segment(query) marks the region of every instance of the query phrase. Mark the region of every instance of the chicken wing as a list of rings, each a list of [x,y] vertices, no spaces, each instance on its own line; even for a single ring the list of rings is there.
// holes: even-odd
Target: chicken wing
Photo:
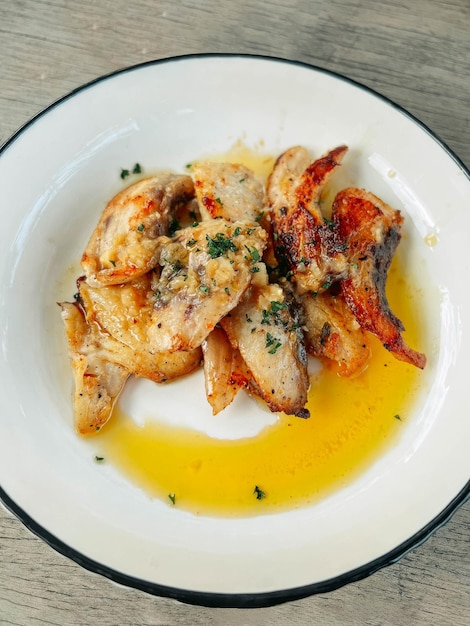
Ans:
[[[327,288],[333,280],[346,275],[348,266],[344,253],[344,244],[339,240],[334,223],[323,218],[319,205],[321,193],[335,169],[339,165],[347,150],[347,146],[340,146],[312,163],[305,148],[298,146],[288,150],[279,157],[268,180],[267,191],[268,201],[270,206],[276,254],[282,273],[289,275],[296,284],[299,292],[318,292]]]
[[[168,233],[172,217],[178,208],[189,201],[194,197],[194,188],[192,180],[189,176],[163,173],[155,177],[144,179],[125,189],[118,194],[107,204],[83,254],[81,264],[91,286],[102,286],[127,282],[146,273],[156,265],[158,258],[156,254],[157,238]]]
[[[405,361],[422,369],[427,361],[425,355],[410,348],[400,334],[404,331],[403,323],[391,312],[385,291],[386,280],[391,260],[400,240],[403,217],[399,211],[395,210],[371,193],[361,189],[349,188],[338,193],[333,204],[333,218],[338,227],[340,236],[348,246],[348,258],[350,265],[349,276],[342,279],[341,284],[343,294],[350,309],[361,326],[378,337],[386,349],[393,353],[397,359]]]

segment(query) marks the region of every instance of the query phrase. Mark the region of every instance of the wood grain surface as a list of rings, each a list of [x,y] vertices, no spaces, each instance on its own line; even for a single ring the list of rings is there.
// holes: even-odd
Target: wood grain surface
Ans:
[[[347,75],[398,102],[434,131],[470,167],[470,2],[466,0],[415,0],[411,2],[351,0],[251,0],[118,1],[113,0],[0,0],[0,144],[37,112],[76,87],[103,74],[143,61],[190,53],[213,52],[258,53],[303,61]],[[284,624],[357,625],[470,625],[470,558],[469,549],[470,505],[468,501],[443,528],[397,563],[368,578],[335,591],[267,609],[240,610],[193,607],[118,586],[64,558],[31,533],[0,506],[0,625],[56,624],[61,625],[272,625]]]

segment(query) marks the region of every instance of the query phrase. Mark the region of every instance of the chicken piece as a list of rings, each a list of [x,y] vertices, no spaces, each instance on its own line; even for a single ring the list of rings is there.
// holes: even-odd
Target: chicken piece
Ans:
[[[75,428],[79,434],[86,435],[99,431],[110,418],[115,402],[120,394],[129,375],[127,368],[110,360],[108,352],[102,345],[96,327],[88,325],[79,304],[61,303],[62,317],[65,327],[69,353],[74,377],[75,386],[73,399]]]
[[[363,371],[367,364],[371,353],[368,338],[348,307],[341,293],[333,294],[328,290],[315,296],[309,293],[301,295],[301,301],[305,316],[306,340],[307,351],[313,356],[336,363],[338,374],[343,377],[351,377],[357,375]]]
[[[91,286],[103,286],[128,282],[146,273],[156,265],[158,258],[156,254],[157,237],[168,234],[172,217],[179,207],[194,198],[194,188],[192,180],[189,176],[164,173],[154,177],[144,179],[128,187],[119,193],[107,204],[83,254],[81,264]]]
[[[161,275],[154,285],[155,301],[151,324],[148,329],[149,344],[157,351],[192,350],[200,345],[220,320],[235,307],[250,284],[252,276],[260,270],[259,264],[267,237],[265,231],[253,222],[228,222],[222,218],[207,221],[179,231],[173,239],[162,237],[159,244]]]
[[[255,221],[261,217],[265,204],[265,195],[263,186],[257,179],[251,170],[241,164],[210,162],[201,162],[194,165],[193,174],[196,196],[199,204],[201,215],[203,220],[220,217],[233,221],[242,220]]]
[[[223,329],[217,326],[213,330],[202,343],[202,349],[204,360],[204,368],[206,395],[215,415],[228,406],[233,400],[240,389],[248,387],[250,377],[238,351],[232,347]]]
[[[387,275],[392,258],[400,240],[403,217],[399,211],[395,210],[371,193],[361,189],[349,188],[338,193],[333,204],[333,218],[339,229],[339,233],[343,241],[348,242],[348,259],[350,263],[349,276],[341,281],[342,292],[348,305],[361,327],[376,335],[386,349],[393,353],[396,358],[422,369],[427,361],[425,355],[410,348],[400,334],[405,330],[403,324],[390,310],[385,291]]]
[[[95,341],[108,352],[108,358],[114,362],[125,365],[131,374],[161,383],[188,374],[199,366],[202,356],[200,349],[171,353],[154,351],[148,338],[147,331],[152,319],[154,296],[152,289],[152,275],[146,275],[130,283],[97,288],[91,287],[83,280],[78,280],[79,296],[86,314],[88,324],[101,330]]]
[[[259,287],[254,285],[247,291],[237,308],[221,320],[221,324],[228,336],[232,345],[238,349],[251,375],[250,388],[265,401],[271,411],[292,414],[302,417],[309,417],[308,410],[304,408],[306,403],[309,384],[307,369],[307,359],[298,320],[279,285],[272,284]]]
[[[348,267],[344,253],[344,244],[339,240],[334,223],[323,218],[319,205],[321,193],[335,169],[339,165],[347,150],[347,146],[340,146],[332,150],[326,155],[312,163],[305,148],[298,146],[288,150],[279,157],[268,180],[267,193],[271,214],[276,254],[281,272],[292,277],[296,283],[298,292],[317,292],[327,289],[334,280],[346,275]]]

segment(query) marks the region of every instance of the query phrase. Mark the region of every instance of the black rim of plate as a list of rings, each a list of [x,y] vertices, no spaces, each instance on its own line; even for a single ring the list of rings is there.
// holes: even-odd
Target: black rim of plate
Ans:
[[[438,529],[448,521],[457,510],[461,506],[470,498],[470,479],[465,486],[443,510],[423,528],[393,550],[364,565],[327,580],[303,586],[268,592],[248,593],[215,593],[180,589],[146,581],[109,568],[80,553],[60,540],[39,524],[24,510],[0,487],[0,499],[8,510],[14,514],[27,528],[54,549],[87,570],[101,575],[117,583],[146,592],[152,595],[171,598],[190,604],[222,608],[261,608],[299,599],[316,594],[329,592],[348,584],[365,578],[379,570],[398,561],[410,551],[422,544]],[[426,132],[436,142],[470,179],[470,172],[461,160],[439,137],[417,118],[402,107],[373,89],[343,75],[324,68],[298,61],[268,56],[250,54],[202,53],[169,57],[129,66],[99,77],[73,90],[48,106],[33,117],[12,135],[0,148],[0,157],[16,139],[40,118],[69,99],[97,84],[125,73],[139,70],[145,67],[188,60],[217,58],[234,59],[252,59],[277,63],[294,65],[325,74],[358,88],[381,100],[401,113]]]

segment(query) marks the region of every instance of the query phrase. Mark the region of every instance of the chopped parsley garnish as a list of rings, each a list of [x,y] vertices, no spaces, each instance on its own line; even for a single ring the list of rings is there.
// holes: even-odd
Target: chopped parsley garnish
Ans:
[[[112,267],[116,267],[116,263],[115,261],[110,259],[110,263],[114,266]]]
[[[287,305],[283,302],[275,301],[271,301],[269,310],[263,310],[261,324],[270,325],[273,323],[276,325],[282,324],[284,327],[288,323],[283,320],[280,314],[283,310],[287,309]]]
[[[243,178],[238,181],[241,183],[245,182],[245,180],[247,179]]]
[[[233,233],[234,238],[235,237],[239,236],[241,232],[241,228],[240,227],[236,227]]]
[[[132,171],[133,174],[138,174],[142,172],[142,169],[140,164],[139,163],[135,163],[135,164]]]
[[[130,171],[127,169],[125,169],[121,168],[121,171],[120,176],[122,180],[123,180],[129,176],[130,175]]]
[[[198,289],[206,295],[209,295],[210,291],[209,287],[205,285],[200,285]]]
[[[137,230],[141,232],[145,229],[145,225],[144,224],[140,224],[137,229]]]
[[[236,252],[238,249],[231,239],[222,233],[217,233],[215,237],[213,238],[206,234],[206,239],[208,243],[207,253],[214,259],[220,257],[224,255],[229,251]]]
[[[261,257],[258,251],[254,246],[250,249],[246,244],[245,247],[248,252],[250,256],[251,257],[245,257],[246,259],[251,261],[252,264],[259,262]]]
[[[223,206],[223,202],[221,201],[220,197],[218,197],[214,200],[221,206]]]
[[[95,461],[99,463],[100,463],[104,461],[104,457],[96,455],[95,456]]]
[[[253,492],[255,495],[257,500],[260,500],[266,497],[266,493],[262,490],[256,485]]]
[[[265,346],[267,349],[270,348],[268,351],[269,354],[275,354],[280,347],[282,346],[282,342],[281,342],[276,338],[268,332],[266,335],[266,342]]]
[[[169,498],[173,505],[175,505],[176,499],[176,495],[174,493],[170,493],[169,495],[168,493],[168,498]]]
[[[197,243],[196,240],[197,239],[190,239],[192,240],[188,240],[187,245],[191,247],[195,245]]]
[[[394,417],[396,419],[400,421],[401,421],[401,416],[399,414],[395,414]]]
[[[264,215],[264,211],[261,211],[255,219],[256,222],[260,222],[262,218]]]

